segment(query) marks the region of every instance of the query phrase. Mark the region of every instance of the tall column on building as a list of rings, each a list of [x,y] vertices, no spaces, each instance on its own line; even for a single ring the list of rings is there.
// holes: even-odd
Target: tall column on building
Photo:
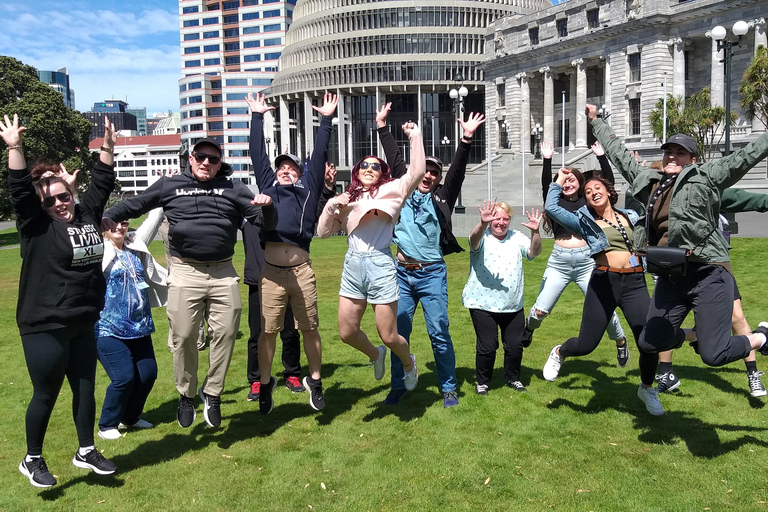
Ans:
[[[610,59],[610,55],[600,58],[604,60],[603,83],[604,83],[604,95],[603,102],[607,107],[609,112],[612,111],[612,84],[610,74],[611,74]],[[611,123],[611,116],[604,120],[610,125]]]
[[[531,110],[529,76],[526,72],[522,72],[515,75],[515,78],[519,81],[520,95],[521,119],[521,132],[517,134],[519,138],[514,145],[520,148],[521,153],[530,152],[530,136]],[[509,137],[514,131],[508,129],[507,136]]]
[[[754,44],[754,54],[756,55],[759,47],[762,46],[768,48],[768,39],[766,36],[766,23],[764,18],[754,19],[750,24],[754,27],[754,35],[755,39]],[[765,133],[766,127],[762,120],[757,116],[755,116],[752,121],[752,133]]]
[[[711,36],[711,31],[707,31],[706,36],[712,39],[711,62],[711,81],[710,85],[711,97],[711,103],[713,107],[720,106],[724,106],[724,70],[721,62],[724,56],[724,51],[717,51],[717,41]]]
[[[276,149],[276,154],[282,154],[290,151],[290,130],[289,111],[288,104],[283,96],[279,97],[280,121],[280,144]]]
[[[304,150],[304,155],[297,155],[302,159],[303,159],[313,152],[314,148],[314,135],[313,137],[316,114],[312,107],[312,99],[309,94],[305,92],[303,96],[304,120],[305,118],[303,137],[305,141]]]
[[[544,130],[542,139],[550,142],[554,142],[554,85],[551,70],[549,66],[545,66],[538,70],[542,74],[544,82],[544,115],[543,124]]]
[[[336,93],[338,98],[338,104],[335,116],[338,122],[335,128],[337,132],[339,162],[335,163],[338,167],[351,166],[351,164],[347,159],[347,143],[345,135],[347,124],[344,115],[345,110],[344,105],[345,97],[340,89],[336,89]]]
[[[587,102],[587,82],[586,67],[583,59],[576,59],[570,63],[576,68],[576,93],[575,97],[576,143],[576,148],[587,148],[587,124],[585,111]]]
[[[685,44],[682,38],[676,38],[670,39],[669,43],[673,48],[673,77],[672,92],[673,96],[685,98],[685,59],[684,48]]]

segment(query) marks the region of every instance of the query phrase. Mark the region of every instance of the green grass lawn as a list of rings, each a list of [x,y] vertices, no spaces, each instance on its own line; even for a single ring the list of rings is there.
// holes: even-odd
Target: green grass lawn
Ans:
[[[519,394],[503,386],[500,351],[493,385],[487,398],[474,394],[474,334],[468,312],[461,305],[461,292],[468,273],[468,253],[448,256],[451,332],[456,350],[460,405],[443,410],[431,350],[418,310],[412,340],[420,371],[419,386],[396,407],[383,406],[389,379],[375,381],[365,356],[340,342],[336,325],[337,295],[346,241],[341,237],[312,242],[313,266],[317,275],[324,356],[323,375],[327,408],[318,414],[309,407],[306,394],[292,394],[280,385],[275,393],[275,410],[267,417],[258,414],[258,404],[246,402],[246,309],[222,401],[223,425],[214,431],[205,425],[198,401],[198,418],[190,429],[181,429],[174,419],[178,396],[173,383],[171,358],[166,346],[167,326],[163,309],[155,310],[157,329],[154,339],[160,374],[143,417],[157,426],[149,431],[133,431],[113,442],[97,439],[97,447],[120,467],[114,477],[97,477],[70,464],[78,443],[71,415],[71,393],[66,383],[51,419],[43,455],[60,483],[49,490],[34,490],[16,468],[25,453],[24,414],[32,391],[14,318],[20,262],[18,249],[0,250],[0,446],[0,510],[30,510],[362,510],[768,510],[768,413],[763,400],[750,398],[742,362],[716,369],[705,367],[687,345],[675,355],[675,368],[683,383],[678,392],[660,397],[668,413],[660,418],[649,415],[635,393],[639,380],[637,349],[631,340],[631,361],[625,369],[617,367],[615,345],[606,338],[591,356],[566,361],[555,384],[542,380],[541,369],[552,347],[578,332],[582,302],[581,292],[572,285],[536,334],[532,346],[524,352],[522,380],[530,391]],[[734,239],[732,255],[748,319],[753,326],[767,317],[768,301],[763,279],[765,239]],[[543,256],[525,265],[526,308],[534,302],[547,258]],[[99,365],[96,396],[98,417],[108,379]],[[365,330],[376,341],[370,309],[364,320]],[[239,244],[234,266],[242,271],[242,248]],[[151,248],[163,262],[162,244],[154,242]],[[545,241],[544,256],[549,254],[553,242]],[[244,306],[247,302],[246,286],[241,286]],[[207,365],[205,351],[200,376]]]

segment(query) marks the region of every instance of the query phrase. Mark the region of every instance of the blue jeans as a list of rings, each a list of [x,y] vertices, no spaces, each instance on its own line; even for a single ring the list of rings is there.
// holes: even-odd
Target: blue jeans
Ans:
[[[534,330],[538,328],[545,317],[549,315],[565,289],[569,283],[574,282],[578,285],[582,293],[586,295],[589,281],[595,265],[588,246],[577,248],[565,248],[555,245],[549,259],[543,276],[539,294],[527,317],[527,325],[529,329]],[[618,315],[614,312],[606,330],[609,338],[614,341],[626,338],[625,337]],[[535,313],[537,309],[544,312],[545,316],[537,317]]]
[[[100,337],[97,341],[98,357],[111,381],[107,389],[99,424],[100,431],[118,427],[119,423],[130,425],[139,420],[147,398],[157,377],[157,365],[153,349],[151,335],[137,339],[121,339],[113,337]]]
[[[400,297],[398,302],[397,331],[410,343],[413,318],[417,304],[421,302],[424,313],[427,332],[431,340],[438,378],[442,392],[455,391],[457,384],[455,369],[455,356],[453,344],[449,332],[447,281],[446,263],[441,263],[415,270],[408,270],[397,264],[397,273]],[[404,389],[404,372],[402,363],[398,357],[392,353],[391,362],[391,385],[393,389]]]

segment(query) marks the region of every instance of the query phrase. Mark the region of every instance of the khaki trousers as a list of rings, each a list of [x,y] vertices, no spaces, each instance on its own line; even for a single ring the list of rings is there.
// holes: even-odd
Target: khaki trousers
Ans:
[[[202,386],[206,394],[220,396],[223,391],[226,374],[230,364],[241,315],[241,302],[238,284],[239,278],[230,260],[222,262],[200,263],[184,262],[174,258],[169,279],[169,292],[167,312],[171,336],[171,350],[173,354],[174,378],[177,389],[180,394],[193,398],[197,392],[198,349],[197,345],[201,320],[207,317],[211,337],[209,353],[209,367],[206,378]]]

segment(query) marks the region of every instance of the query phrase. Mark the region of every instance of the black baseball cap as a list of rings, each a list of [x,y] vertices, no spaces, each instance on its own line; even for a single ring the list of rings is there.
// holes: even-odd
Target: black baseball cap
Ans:
[[[668,141],[661,146],[661,150],[667,149],[669,146],[674,144],[680,146],[692,155],[695,156],[698,154],[698,146],[695,140],[691,136],[683,134],[675,134],[667,140]]]
[[[440,174],[442,174],[443,170],[443,162],[439,159],[437,157],[431,156],[426,156],[426,163],[428,168],[430,163],[431,164],[435,167],[436,167]]]
[[[193,148],[193,152],[196,152],[199,146],[206,144],[213,146],[217,149],[220,155],[222,155],[221,147],[220,143],[217,139],[208,137],[209,138],[204,138],[196,142]]]
[[[299,169],[299,173],[301,174],[303,170],[302,167],[301,162],[297,156],[289,153],[283,153],[285,154],[278,155],[275,159],[275,169],[277,169],[281,166],[284,161],[288,160],[294,163]]]

